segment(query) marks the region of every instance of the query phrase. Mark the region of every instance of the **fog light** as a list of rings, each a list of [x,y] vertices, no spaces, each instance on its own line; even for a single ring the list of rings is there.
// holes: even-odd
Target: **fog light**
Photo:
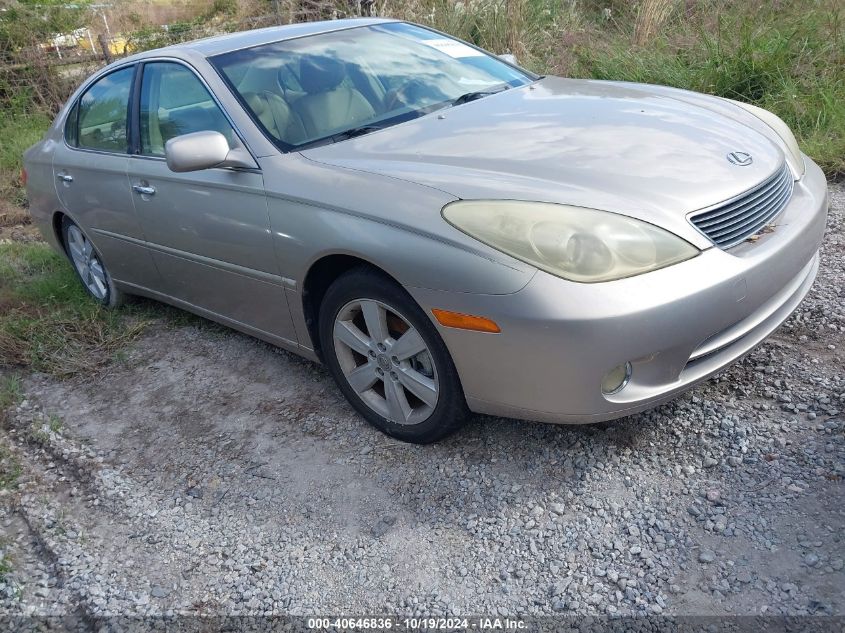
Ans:
[[[602,392],[606,395],[611,395],[619,392],[627,385],[630,379],[632,371],[632,367],[629,361],[610,370],[604,377],[601,384]]]

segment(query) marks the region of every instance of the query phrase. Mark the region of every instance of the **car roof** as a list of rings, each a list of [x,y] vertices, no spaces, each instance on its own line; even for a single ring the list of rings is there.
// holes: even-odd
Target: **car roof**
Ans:
[[[354,18],[336,20],[298,23],[219,35],[146,51],[125,59],[135,59],[166,54],[179,56],[180,53],[189,55],[193,52],[209,57],[228,52],[300,37],[352,28],[397,21],[383,18]]]

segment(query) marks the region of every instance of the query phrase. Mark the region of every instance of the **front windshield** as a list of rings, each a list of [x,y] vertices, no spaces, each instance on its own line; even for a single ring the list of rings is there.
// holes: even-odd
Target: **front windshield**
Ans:
[[[211,61],[237,93],[254,118],[283,150],[344,138],[415,118],[451,104],[465,101],[468,94],[475,96],[529,83],[533,77],[471,46],[418,26],[396,22],[353,28],[264,45],[215,56]]]

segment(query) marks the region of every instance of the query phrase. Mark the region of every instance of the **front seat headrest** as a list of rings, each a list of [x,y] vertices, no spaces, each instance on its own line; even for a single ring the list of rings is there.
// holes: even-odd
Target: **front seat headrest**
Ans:
[[[248,105],[253,111],[255,115],[260,117],[265,111],[267,107],[264,100],[255,92],[244,92],[243,97]]]
[[[333,90],[343,81],[345,74],[345,64],[333,58],[322,56],[309,56],[300,59],[300,83],[307,93],[312,94]]]

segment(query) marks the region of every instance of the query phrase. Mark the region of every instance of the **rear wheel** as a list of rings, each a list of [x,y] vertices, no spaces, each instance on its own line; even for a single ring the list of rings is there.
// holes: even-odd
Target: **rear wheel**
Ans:
[[[405,290],[386,277],[368,268],[360,268],[344,274],[335,281],[326,293],[320,309],[319,332],[324,359],[339,386],[352,405],[372,424],[387,434],[409,442],[428,443],[441,439],[461,426],[468,415],[464,397],[454,365],[440,336],[425,314]]]
[[[100,256],[90,241],[73,221],[66,217],[62,221],[63,242],[67,253],[79,278],[89,295],[98,302],[107,307],[115,307],[124,302],[124,294],[116,289]]]

